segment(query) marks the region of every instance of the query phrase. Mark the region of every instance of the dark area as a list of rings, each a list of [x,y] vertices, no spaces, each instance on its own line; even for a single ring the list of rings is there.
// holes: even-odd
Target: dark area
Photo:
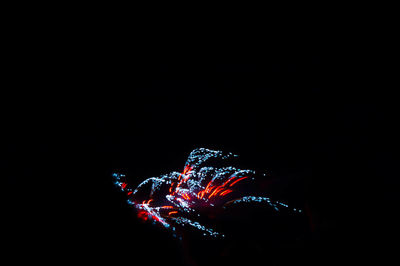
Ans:
[[[385,116],[377,91],[360,90],[348,79],[352,69],[352,58],[319,45],[307,48],[286,46],[266,47],[262,45],[239,49],[226,48],[206,50],[164,46],[162,50],[155,44],[138,47],[54,38],[49,46],[38,44],[21,50],[9,66],[10,78],[9,93],[2,98],[2,150],[1,167],[4,215],[9,254],[18,261],[21,250],[28,257],[52,261],[50,254],[60,261],[96,263],[112,259],[115,266],[140,261],[152,266],[158,263],[197,265],[208,258],[223,262],[251,265],[337,265],[354,253],[354,246],[361,246],[365,223],[356,219],[361,215],[388,218],[387,212],[391,207],[380,203],[396,199],[395,181],[384,179],[394,168],[393,154],[384,152],[392,133],[381,121]],[[180,243],[162,230],[138,220],[135,213],[112,183],[111,172],[118,170],[125,171],[133,183],[139,183],[146,178],[181,169],[190,151],[198,146],[240,153],[242,163],[249,168],[270,170],[279,181],[277,186],[278,194],[304,209],[307,215],[307,235],[293,240],[290,231],[282,231],[278,237],[268,238],[263,227],[270,228],[266,218],[265,223],[247,221],[255,227],[246,233],[239,225],[237,232],[240,237],[230,243],[191,241]],[[381,221],[376,224],[383,234],[390,234]],[[290,239],[282,245],[274,245],[280,237]],[[380,213],[364,210],[379,206]],[[376,184],[375,191],[365,189]],[[251,237],[259,233],[263,238]]]

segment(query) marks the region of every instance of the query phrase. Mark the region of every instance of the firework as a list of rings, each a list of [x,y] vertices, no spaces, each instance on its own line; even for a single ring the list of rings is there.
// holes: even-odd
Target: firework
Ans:
[[[284,212],[296,214],[302,212],[300,209],[290,208],[288,204],[271,199],[256,189],[258,184],[267,174],[248,169],[240,169],[232,166],[239,156],[229,153],[202,148],[198,148],[191,152],[185,164],[182,172],[172,172],[168,174],[146,179],[134,189],[130,186],[125,175],[120,173],[114,173],[115,184],[126,194],[128,203],[137,209],[139,217],[144,220],[150,220],[170,230],[174,236],[179,236],[187,229],[192,229],[207,237],[225,238],[225,234],[217,228],[212,218],[218,216],[226,210],[235,206],[246,204],[260,204],[270,208],[274,212]]]

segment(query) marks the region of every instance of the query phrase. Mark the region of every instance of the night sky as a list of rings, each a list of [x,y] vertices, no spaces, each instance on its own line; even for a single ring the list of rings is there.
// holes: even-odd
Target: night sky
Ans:
[[[192,49],[185,45],[159,48],[157,42],[134,48],[127,45],[89,43],[64,40],[62,45],[52,45],[22,52],[10,66],[13,74],[9,95],[2,98],[3,129],[6,133],[2,140],[2,194],[6,196],[4,218],[11,234],[5,238],[12,257],[17,260],[21,255],[57,263],[65,261],[95,263],[110,259],[116,265],[131,265],[140,260],[152,265],[160,262],[178,265],[203,265],[200,255],[215,249],[211,244],[195,243],[181,244],[167,233],[151,225],[142,223],[113,184],[111,174],[115,171],[124,171],[135,185],[147,178],[182,169],[189,153],[195,148],[202,147],[238,153],[244,166],[252,169],[269,170],[276,179],[276,193],[303,207],[307,214],[306,236],[299,240],[293,240],[287,231],[280,234],[291,243],[288,247],[274,247],[274,240],[266,236],[255,241],[251,235],[241,243],[224,243],[231,248],[223,257],[226,263],[254,265],[292,265],[299,262],[308,265],[336,265],[352,254],[364,231],[363,224],[352,218],[364,212],[367,199],[374,199],[367,207],[395,198],[394,181],[379,178],[394,169],[392,155],[381,150],[382,142],[377,140],[379,128],[383,130],[381,120],[384,116],[375,94],[357,88],[348,78],[353,72],[351,59],[336,51],[322,47],[318,43],[306,48],[288,45],[264,46],[203,48],[202,43]],[[366,213],[372,219],[385,218],[390,206],[380,206],[380,213]],[[362,186],[378,184],[375,191],[366,191]],[[387,229],[381,228],[383,234],[391,233]],[[383,197],[376,196],[380,192],[385,192]]]

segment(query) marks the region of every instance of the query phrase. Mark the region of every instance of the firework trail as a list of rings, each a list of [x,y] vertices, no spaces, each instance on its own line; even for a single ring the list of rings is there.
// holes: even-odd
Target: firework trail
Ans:
[[[150,220],[166,228],[178,237],[186,230],[191,230],[197,232],[206,237],[224,238],[225,234],[216,228],[215,217],[235,206],[249,204],[254,205],[258,204],[270,208],[272,212],[297,214],[303,211],[289,206],[285,203],[266,197],[265,192],[258,190],[258,182],[264,178],[266,174],[247,169],[240,169],[233,166],[238,156],[231,153],[200,148],[191,152],[185,164],[182,172],[172,172],[168,174],[146,179],[136,188],[131,188],[124,174],[114,173],[115,184],[126,194],[128,203],[138,209],[138,216],[144,220]]]

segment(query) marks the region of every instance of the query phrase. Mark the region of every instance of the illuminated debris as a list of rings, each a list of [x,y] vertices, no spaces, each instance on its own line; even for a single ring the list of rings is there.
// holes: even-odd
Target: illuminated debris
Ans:
[[[174,172],[156,177],[146,179],[133,190],[129,185],[124,174],[113,173],[115,183],[128,197],[128,204],[132,205],[139,211],[138,216],[144,220],[152,220],[172,231],[175,236],[177,231],[181,232],[189,227],[205,236],[222,238],[226,235],[216,231],[213,227],[214,223],[209,220],[226,207],[243,203],[262,203],[272,207],[276,212],[284,208],[296,213],[302,210],[290,209],[287,204],[277,201],[272,201],[269,197],[249,196],[252,190],[242,189],[249,185],[257,186],[257,179],[266,174],[259,175],[253,170],[241,169],[231,166],[224,166],[222,164],[238,157],[237,155],[201,148],[197,148],[190,153],[182,172]]]

